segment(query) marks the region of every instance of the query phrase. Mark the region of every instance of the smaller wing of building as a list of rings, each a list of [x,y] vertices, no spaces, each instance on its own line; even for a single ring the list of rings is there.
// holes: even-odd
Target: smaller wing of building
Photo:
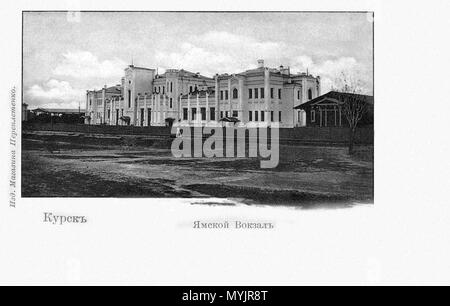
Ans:
[[[352,98],[356,98],[363,103],[367,103],[368,107],[368,111],[364,115],[359,124],[359,126],[369,125],[373,125],[374,109],[374,101],[373,96],[339,92],[332,91],[315,98],[305,103],[296,106],[294,109],[303,110],[306,112],[306,126],[327,127],[344,127],[349,126],[343,110],[344,104]]]

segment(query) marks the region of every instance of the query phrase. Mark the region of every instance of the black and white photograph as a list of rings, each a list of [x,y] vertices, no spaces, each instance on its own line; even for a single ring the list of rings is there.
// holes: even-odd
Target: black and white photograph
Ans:
[[[374,143],[373,46],[374,12],[103,12],[23,12],[23,71],[22,192],[23,197],[131,197],[214,198],[210,203],[261,205],[288,205],[300,208],[328,207],[332,208],[373,204],[373,147]]]
[[[0,286],[149,286],[149,304],[237,304],[299,304],[299,286],[450,286],[450,207],[447,192],[450,180],[449,104],[445,94],[449,68],[449,2],[443,0],[399,2],[382,0],[242,1],[167,0],[163,2],[102,0],[33,1],[17,0],[0,9],[2,32],[0,91],[5,108],[0,122],[1,148],[0,263]]]

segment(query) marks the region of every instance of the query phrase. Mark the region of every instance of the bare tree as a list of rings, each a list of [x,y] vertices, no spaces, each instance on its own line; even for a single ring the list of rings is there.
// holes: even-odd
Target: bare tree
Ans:
[[[348,122],[350,130],[349,133],[349,145],[348,143],[349,154],[354,154],[354,143],[356,131],[358,124],[369,109],[369,104],[367,103],[366,96],[362,95],[362,91],[361,81],[355,79],[350,77],[344,73],[341,73],[341,77],[335,81],[339,85],[332,90],[341,93],[347,93],[344,95],[338,95],[338,99],[342,104],[342,110]]]

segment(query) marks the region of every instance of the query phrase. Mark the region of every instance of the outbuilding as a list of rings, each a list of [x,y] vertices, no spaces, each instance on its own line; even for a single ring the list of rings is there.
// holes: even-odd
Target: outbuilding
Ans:
[[[315,127],[348,127],[348,121],[345,112],[346,108],[351,101],[358,101],[361,103],[365,104],[366,110],[358,124],[358,126],[362,126],[373,125],[374,109],[374,101],[373,96],[331,91],[327,93],[295,107],[298,110],[304,110],[306,114],[306,126]]]

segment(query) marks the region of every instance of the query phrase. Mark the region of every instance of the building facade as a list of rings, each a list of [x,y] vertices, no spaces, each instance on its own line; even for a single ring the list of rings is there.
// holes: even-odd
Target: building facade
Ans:
[[[306,125],[306,115],[303,109],[294,109],[294,107],[320,96],[320,77],[315,77],[306,73],[291,74],[289,68],[280,67],[274,68],[265,67],[263,60],[258,60],[258,68],[235,74],[218,74],[211,78],[203,76],[199,73],[193,73],[185,70],[169,69],[162,75],[156,74],[154,69],[141,68],[130,66],[125,70],[125,77],[121,80],[123,84],[97,91],[87,91],[86,106],[87,112],[86,123],[99,124],[149,126],[178,125],[209,126],[228,124],[225,119],[233,118],[233,123],[242,126],[254,126],[269,125],[273,122],[279,123],[281,127],[289,127],[302,126]]]
[[[180,118],[180,107],[179,103],[181,95],[198,90],[198,88],[214,84],[214,80],[201,75],[184,70],[169,69],[164,74],[158,75],[155,69],[142,68],[131,65],[125,69],[125,76],[121,79],[121,84],[113,87],[105,87],[101,90],[87,91],[86,98],[86,104],[87,114],[85,122],[87,124],[130,125],[141,126],[156,126],[165,125],[167,121],[175,121]]]
[[[112,101],[119,101],[123,100],[122,89],[122,85],[117,85],[109,88],[105,85],[101,90],[94,90],[86,92],[86,101],[85,124],[105,124],[110,121],[111,111],[110,106],[115,103]]]
[[[181,96],[181,103],[182,113],[181,124],[213,126],[214,122],[219,123],[225,118],[237,118],[237,125],[254,126],[265,126],[277,121],[281,127],[288,127],[303,126],[306,122],[304,110],[294,110],[295,106],[306,102],[320,95],[320,77],[314,77],[306,73],[296,74],[291,74],[290,69],[281,66],[277,69],[269,68],[264,66],[264,61],[260,60],[257,68],[236,74],[228,74],[216,75],[214,79],[214,86]]]

